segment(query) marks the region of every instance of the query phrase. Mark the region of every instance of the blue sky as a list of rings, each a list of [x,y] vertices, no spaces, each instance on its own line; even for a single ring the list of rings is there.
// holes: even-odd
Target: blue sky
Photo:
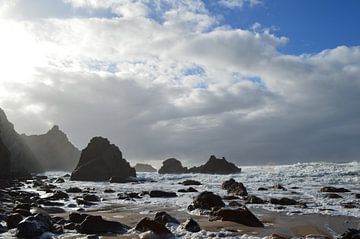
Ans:
[[[224,18],[224,22],[235,28],[248,28],[256,22],[260,23],[263,27],[268,28],[275,27],[274,34],[289,37],[289,42],[280,51],[290,54],[314,53],[322,51],[323,49],[334,48],[340,45],[354,46],[360,44],[360,29],[359,25],[360,19],[360,1],[354,0],[347,0],[343,1],[335,0],[265,0],[260,4],[252,7],[248,6],[241,9],[237,8],[233,9],[224,8],[214,4],[212,0],[206,0],[208,9],[214,14],[221,14]]]

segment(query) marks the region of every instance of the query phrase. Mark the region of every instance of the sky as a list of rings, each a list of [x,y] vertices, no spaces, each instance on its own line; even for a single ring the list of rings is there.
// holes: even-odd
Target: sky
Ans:
[[[0,104],[19,133],[34,134],[44,133],[56,123],[77,147],[84,148],[93,136],[103,135],[119,147],[130,162],[148,162],[156,164],[169,157],[176,157],[189,166],[204,163],[212,153],[241,165],[270,164],[283,164],[316,161],[346,162],[360,160],[360,30],[357,26],[360,21],[360,2],[356,0],[337,1],[333,0],[177,0],[0,0]]]

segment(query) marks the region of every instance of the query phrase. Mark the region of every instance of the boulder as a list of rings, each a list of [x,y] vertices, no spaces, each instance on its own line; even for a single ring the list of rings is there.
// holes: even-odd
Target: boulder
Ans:
[[[222,200],[221,197],[211,192],[205,191],[204,191],[194,198],[193,203],[194,208],[205,209],[209,210],[213,208],[220,208],[225,206],[225,204]]]
[[[190,187],[186,189],[179,189],[178,192],[185,193],[198,192],[198,190],[194,189],[196,188]]]
[[[324,195],[325,198],[334,199],[342,198],[343,197],[338,194],[334,193],[329,193]]]
[[[16,228],[21,221],[23,220],[23,216],[21,214],[17,213],[13,213],[8,216],[7,215],[6,221],[5,219],[8,229]]]
[[[327,187],[322,187],[320,190],[320,192],[326,192],[337,193],[350,192],[350,190],[343,188],[338,188],[329,186]]]
[[[163,239],[174,238],[174,236],[171,231],[170,231],[163,225],[158,222],[157,222],[146,217],[147,218],[144,218],[136,225],[135,230],[141,232],[145,232],[150,231],[154,233],[157,239]]]
[[[88,215],[89,214],[81,214],[73,212],[74,213],[70,213],[69,216],[69,218],[70,222],[78,224],[82,223]]]
[[[178,220],[168,214],[169,213],[163,212],[157,212],[154,218],[154,222],[155,221],[165,226],[167,223],[178,224],[176,225],[180,224]]]
[[[207,162],[203,165],[198,167],[194,167],[189,169],[189,172],[194,173],[215,174],[232,174],[239,173],[241,172],[241,168],[239,168],[234,164],[230,162],[227,161],[224,157],[220,159],[221,158],[217,158],[213,155],[211,155],[211,156]]]
[[[174,192],[167,192],[158,190],[154,190],[149,193],[149,194],[151,198],[166,198],[177,197],[176,193]]]
[[[287,198],[284,197],[284,198],[279,199],[275,198],[271,198],[270,201],[271,204],[284,205],[295,205],[299,204],[296,200]]]
[[[44,199],[51,200],[65,200],[69,198],[69,195],[66,193],[61,191],[57,191],[51,196]]]
[[[186,180],[178,184],[181,184],[185,186],[187,186],[196,185],[194,186],[202,185],[201,182],[194,180]]]
[[[196,221],[191,218],[187,220],[180,226],[184,229],[190,232],[196,233],[194,232],[199,232],[201,229],[199,225]]]
[[[82,193],[83,192],[82,189],[81,189],[77,187],[71,187],[67,189],[66,192],[69,193]]]
[[[119,234],[123,234],[127,232],[129,228],[129,227],[125,225],[115,221],[111,221],[105,220],[100,216],[96,216],[88,215],[82,223],[81,221],[81,223],[78,228],[77,227],[78,232],[85,234],[101,234],[106,233]]]
[[[246,196],[248,195],[247,191],[245,187],[242,183],[238,182],[231,178],[231,179],[226,181],[222,184],[222,188],[226,190],[227,190],[228,193],[231,194],[242,196]]]
[[[115,177],[126,179],[130,177],[136,177],[136,173],[134,168],[130,167],[129,163],[123,158],[122,153],[116,145],[110,144],[109,140],[105,138],[99,137],[94,137],[87,146],[84,150],[82,150],[80,159],[78,164],[76,168],[73,172],[71,176],[71,180],[84,181],[108,181],[110,178]]]
[[[40,237],[43,233],[51,231],[50,230],[52,225],[51,222],[50,217],[40,213],[33,216],[31,216],[26,218],[19,223],[17,227],[17,237],[24,238],[35,238]]]
[[[264,204],[265,202],[264,200],[254,195],[251,195],[246,198],[246,203],[251,204]]]
[[[137,163],[134,168],[135,168],[136,172],[157,172],[157,170],[152,166],[148,164],[141,163]]]
[[[1,138],[1,133],[0,136],[0,166],[1,164],[0,171],[0,179],[7,179],[10,177],[11,163],[11,157],[10,159],[11,154],[10,152],[3,142]]]
[[[85,201],[94,202],[99,202],[101,201],[100,197],[96,196],[98,195],[90,194],[85,194],[84,193],[83,198]]]
[[[210,220],[215,220],[230,221],[245,225],[251,227],[264,227],[263,223],[246,207],[242,207],[244,208],[232,209],[220,209],[216,211],[212,212],[210,212]]]
[[[159,174],[180,174],[185,173],[187,172],[187,168],[182,166],[181,162],[178,160],[174,158],[170,158],[163,161],[162,167],[158,170]]]
[[[64,132],[60,130],[59,126],[55,125],[48,132],[44,134],[36,135],[29,135],[22,134],[21,136],[22,138],[32,151],[43,169],[47,171],[52,170],[71,170],[75,168],[76,164],[80,157],[80,152],[69,140],[67,136]]]

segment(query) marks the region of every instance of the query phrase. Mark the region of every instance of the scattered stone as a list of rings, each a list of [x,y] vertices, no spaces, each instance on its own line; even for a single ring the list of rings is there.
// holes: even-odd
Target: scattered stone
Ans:
[[[246,207],[244,206],[243,208],[233,209],[220,209],[216,211],[212,212],[210,212],[210,220],[215,220],[230,221],[245,225],[251,227],[264,227],[263,223]]]
[[[197,186],[198,185],[202,185],[201,182],[194,180],[186,180],[178,184],[181,184],[185,186],[189,186],[193,185]]]
[[[66,181],[64,179],[60,177],[61,178],[57,178],[55,181],[55,183],[63,183]]]
[[[70,222],[72,223],[67,223],[64,225],[64,229],[69,230],[75,230],[75,223],[74,223]]]
[[[84,200],[90,202],[99,202],[101,201],[99,197],[93,194],[84,194],[83,197]]]
[[[119,193],[118,195],[118,199],[127,200],[139,199],[143,198],[139,195],[140,194],[135,192],[132,192],[128,193]]]
[[[329,194],[325,194],[324,196],[325,198],[336,199],[341,198],[343,197],[338,194],[334,193],[327,193]]]
[[[194,189],[196,188],[190,187],[186,189],[179,189],[178,192],[185,193],[198,192],[198,190]]]
[[[50,217],[40,213],[33,216],[31,216],[26,218],[19,223],[17,227],[17,231],[16,235],[21,238],[35,238],[40,236],[44,233],[50,231],[51,224]]]
[[[141,232],[151,231],[152,232],[156,235],[156,238],[174,238],[174,235],[163,225],[147,217],[145,218],[144,218],[136,225],[135,230]]]
[[[194,198],[193,203],[194,208],[206,209],[209,210],[213,208],[220,208],[225,206],[225,204],[222,200],[221,197],[211,192],[205,191],[204,191]]]
[[[51,196],[44,199],[51,200],[65,200],[69,198],[69,195],[66,193],[61,191],[57,191]]]
[[[287,191],[287,189],[283,186],[280,184],[276,184],[271,188],[285,191]]]
[[[159,174],[180,174],[185,173],[187,172],[187,168],[182,166],[181,162],[178,160],[174,158],[170,158],[163,161],[162,167],[158,170]]]
[[[111,189],[106,189],[105,188],[104,193],[115,193],[115,191]]]
[[[71,187],[65,191],[68,193],[82,193],[83,191],[83,190],[77,187]]]
[[[337,193],[350,192],[350,190],[343,188],[338,188],[329,186],[327,187],[322,187],[320,190],[320,192],[326,192]]]
[[[78,229],[77,227],[78,232],[85,234],[97,234],[106,233],[119,234],[123,234],[127,232],[129,228],[129,227],[125,225],[118,222],[105,220],[100,216],[96,216],[88,215],[85,219],[79,226]]]
[[[157,212],[154,218],[154,222],[155,221],[163,225],[166,225],[168,223],[176,224],[180,224],[178,220],[168,214],[169,213],[163,212]]]
[[[166,198],[177,197],[176,193],[174,192],[167,192],[158,190],[154,190],[152,191],[151,191],[149,195],[150,195],[151,198]]]
[[[263,187],[259,187],[258,190],[259,191],[268,191],[268,188]]]
[[[251,195],[246,198],[246,203],[251,204],[264,204],[265,202],[264,200],[254,195]]]
[[[183,229],[187,230],[187,231],[195,233],[201,231],[201,229],[199,225],[196,221],[191,218],[187,220],[181,225]]]
[[[295,205],[299,204],[296,200],[287,198],[275,199],[277,198],[271,198],[270,201],[271,204],[282,205]]]

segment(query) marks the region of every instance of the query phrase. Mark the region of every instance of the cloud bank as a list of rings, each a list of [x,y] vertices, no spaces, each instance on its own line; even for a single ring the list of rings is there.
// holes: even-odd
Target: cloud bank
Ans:
[[[197,0],[170,1],[132,0],[71,0],[57,1],[61,6],[59,13],[47,5],[40,11],[36,8],[26,16],[21,10],[25,1],[4,1],[0,2],[0,30],[7,33],[0,39],[0,64],[3,69],[0,73],[0,106],[4,108],[19,132],[34,133],[45,131],[53,124],[59,124],[78,147],[84,147],[92,136],[99,135],[107,137],[124,151],[125,157],[132,162],[162,160],[168,157],[177,157],[190,165],[205,161],[210,154],[217,154],[239,164],[290,163],[302,161],[346,161],[359,160],[360,120],[360,47],[341,46],[311,55],[287,55],[280,52],[278,48],[288,43],[286,36],[278,36],[268,31],[256,31],[252,29],[235,29],[223,23],[220,18],[209,13],[204,2]],[[241,7],[245,4],[255,5],[260,1],[219,1],[224,7]],[[43,10],[53,14],[44,17]]]

